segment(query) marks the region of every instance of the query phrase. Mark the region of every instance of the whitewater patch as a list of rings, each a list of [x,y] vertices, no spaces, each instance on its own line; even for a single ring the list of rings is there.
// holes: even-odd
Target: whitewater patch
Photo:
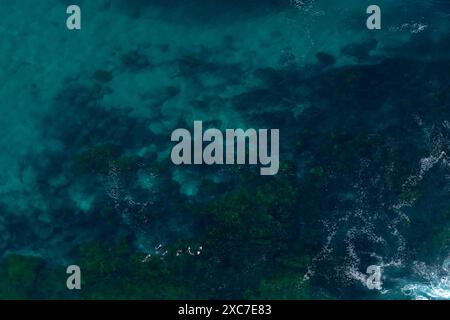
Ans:
[[[414,268],[415,274],[422,278],[423,282],[414,282],[404,285],[401,290],[403,294],[417,300],[450,300],[450,255],[442,265],[437,267],[429,266],[423,263],[416,262]]]

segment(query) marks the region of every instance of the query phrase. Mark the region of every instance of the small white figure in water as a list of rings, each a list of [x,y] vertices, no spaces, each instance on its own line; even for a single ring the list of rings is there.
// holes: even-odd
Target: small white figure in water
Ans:
[[[146,262],[151,258],[151,254],[147,254],[143,260],[140,262],[145,263]]]

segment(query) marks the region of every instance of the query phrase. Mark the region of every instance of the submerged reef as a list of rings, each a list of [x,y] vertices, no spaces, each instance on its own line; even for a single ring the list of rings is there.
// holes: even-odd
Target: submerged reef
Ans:
[[[348,0],[348,12],[341,12],[332,1],[200,1],[132,1],[98,1],[106,12],[96,20],[97,34],[87,27],[73,39],[56,28],[48,36],[62,46],[54,52],[39,42],[44,50],[35,56],[18,46],[13,60],[4,63],[5,73],[15,81],[6,82],[0,93],[4,98],[1,147],[6,151],[0,155],[0,299],[383,299],[436,298],[410,289],[433,285],[447,275],[450,244],[450,158],[450,62],[446,23],[438,13],[425,10],[424,19],[435,18],[433,24],[416,34],[394,26],[369,36],[352,24],[339,36],[336,32],[343,21],[357,21],[359,6]],[[260,176],[253,166],[174,166],[170,160],[171,131],[189,126],[194,120],[202,120],[205,128],[280,128],[280,168],[277,176]],[[82,290],[66,290],[66,266],[79,265],[82,271]],[[365,282],[370,264],[382,267],[382,290],[369,290]],[[33,47],[38,40],[22,30],[24,47]],[[16,44],[10,34],[5,34],[5,56]],[[69,63],[65,55],[75,52],[81,55]],[[85,1],[86,9],[95,10],[99,4]],[[104,29],[104,18],[118,22]],[[413,9],[405,19],[417,19]],[[440,13],[449,7],[439,2]]]
[[[198,186],[197,197],[184,194],[173,174],[177,169],[148,153],[139,154],[139,140],[135,140],[124,149],[117,139],[110,139],[109,129],[101,132],[98,125],[73,128],[81,142],[73,139],[68,126],[65,152],[55,152],[46,172],[48,182],[64,174],[67,186],[74,184],[96,196],[89,205],[73,202],[53,211],[70,220],[73,227],[92,221],[103,234],[91,235],[89,242],[78,240],[81,247],[70,250],[71,260],[84,267],[83,290],[79,293],[61,293],[62,297],[94,299],[107,298],[167,299],[188,298],[280,298],[299,299],[341,297],[372,297],[361,287],[355,289],[352,280],[360,266],[383,263],[386,269],[398,263],[406,270],[410,260],[431,261],[445,253],[449,245],[449,204],[444,193],[436,193],[433,186],[439,179],[446,183],[449,126],[444,121],[438,126],[432,124],[449,112],[449,92],[440,90],[450,80],[444,71],[450,62],[424,63],[402,59],[387,59],[375,65],[340,67],[324,71],[310,79],[298,80],[304,99],[317,101],[313,107],[306,108],[295,121],[284,121],[284,144],[295,147],[291,150],[284,149],[284,160],[276,177],[261,177],[248,166],[229,171],[226,189],[219,181],[205,179]],[[2,267],[2,287],[15,288],[17,297],[46,298],[59,294],[60,282],[37,288],[61,265],[19,255],[6,255]],[[265,91],[269,97],[277,88],[276,83],[293,77],[292,72],[279,69],[265,75],[268,79],[253,90]],[[262,99],[258,104],[267,106],[268,117],[252,119],[263,126],[270,123],[272,112],[293,112],[283,101]],[[113,112],[100,111],[104,122],[127,121],[128,135],[134,130],[148,130],[130,117],[116,116]],[[410,90],[416,83],[423,83],[421,77],[434,82],[435,90]],[[217,170],[191,169],[191,176],[215,177]],[[98,136],[104,143],[87,147],[80,130],[88,137]],[[298,93],[285,91],[282,97],[300,102]],[[149,250],[150,244],[164,242],[164,249]],[[59,192],[59,196],[70,197],[70,191],[65,194],[47,187],[49,194]],[[202,248],[197,254],[188,254],[187,246],[195,251]],[[338,290],[332,289],[336,281],[341,284]],[[239,110],[254,116],[253,110]],[[386,82],[385,73],[392,75]],[[422,101],[418,106],[410,101]],[[157,229],[159,237],[152,237]]]

